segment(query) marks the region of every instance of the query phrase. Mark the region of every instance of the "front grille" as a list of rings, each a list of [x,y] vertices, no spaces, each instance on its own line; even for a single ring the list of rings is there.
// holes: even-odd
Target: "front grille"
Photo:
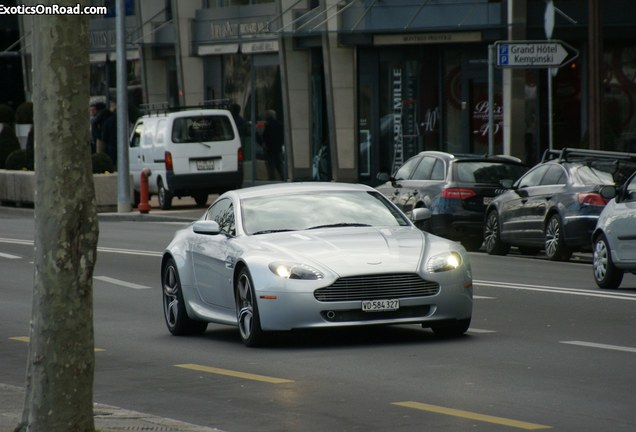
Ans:
[[[354,276],[341,278],[335,281],[331,286],[319,289],[314,292],[314,296],[318,301],[327,302],[384,299],[395,299],[413,297],[433,296],[438,293],[440,288],[438,283],[424,280],[419,275],[410,273],[389,274]]]

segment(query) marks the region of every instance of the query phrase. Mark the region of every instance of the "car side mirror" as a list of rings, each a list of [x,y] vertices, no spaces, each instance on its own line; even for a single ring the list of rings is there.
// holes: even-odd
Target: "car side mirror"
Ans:
[[[217,235],[221,232],[219,224],[215,221],[207,220],[201,220],[193,223],[193,231],[198,234],[209,235]]]
[[[527,198],[529,195],[527,190],[523,188],[514,188],[515,191],[519,196],[523,198]]]
[[[424,207],[420,207],[412,210],[411,215],[411,221],[415,223],[415,222],[419,222],[423,221],[430,220],[432,215],[430,209]]]

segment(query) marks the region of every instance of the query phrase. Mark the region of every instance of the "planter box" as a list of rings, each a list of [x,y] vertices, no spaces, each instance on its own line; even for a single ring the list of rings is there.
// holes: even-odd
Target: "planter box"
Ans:
[[[35,174],[31,171],[22,171],[0,170],[0,203],[24,207],[32,207],[34,204],[35,188]],[[118,187],[118,174],[93,174],[96,196],[97,212],[108,212],[117,211]]]

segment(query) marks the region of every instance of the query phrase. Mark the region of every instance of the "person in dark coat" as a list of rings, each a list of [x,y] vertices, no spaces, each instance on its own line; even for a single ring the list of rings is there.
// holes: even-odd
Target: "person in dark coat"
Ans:
[[[110,115],[104,120],[102,128],[102,140],[104,144],[104,151],[111,159],[116,169],[117,166],[117,126],[116,103],[113,101],[110,102]]]
[[[265,124],[262,139],[265,154],[268,168],[268,175],[270,180],[285,180],[283,164],[283,155],[284,133],[282,124],[278,121],[274,110],[267,110],[265,114]]]

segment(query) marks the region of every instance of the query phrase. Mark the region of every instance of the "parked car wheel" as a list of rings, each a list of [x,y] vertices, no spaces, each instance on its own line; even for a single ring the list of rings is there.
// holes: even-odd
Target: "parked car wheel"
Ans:
[[[162,180],[159,180],[158,189],[158,197],[159,205],[162,210],[170,210],[172,206],[172,199],[173,197],[171,192],[165,188]]]
[[[561,221],[558,215],[554,214],[550,218],[545,228],[545,253],[548,258],[553,261],[569,261],[573,251],[566,246],[563,237],[563,230]]]
[[[624,276],[624,272],[616,267],[612,260],[607,238],[602,233],[594,240],[593,255],[593,272],[595,280],[598,286],[603,289],[617,289],[620,285]]]
[[[182,290],[176,265],[173,259],[169,259],[162,273],[163,306],[165,319],[169,332],[176,336],[193,335],[199,335],[205,332],[208,323],[203,321],[194,320],[188,317],[183,298]]]
[[[259,313],[251,277],[247,268],[243,268],[239,274],[236,290],[236,303],[237,319],[241,338],[244,344],[249,347],[254,347],[261,346],[265,341],[265,335],[261,328]]]
[[[489,255],[506,255],[511,246],[501,241],[500,236],[500,231],[499,218],[496,211],[493,210],[488,214],[484,228],[484,244],[486,251]]]

